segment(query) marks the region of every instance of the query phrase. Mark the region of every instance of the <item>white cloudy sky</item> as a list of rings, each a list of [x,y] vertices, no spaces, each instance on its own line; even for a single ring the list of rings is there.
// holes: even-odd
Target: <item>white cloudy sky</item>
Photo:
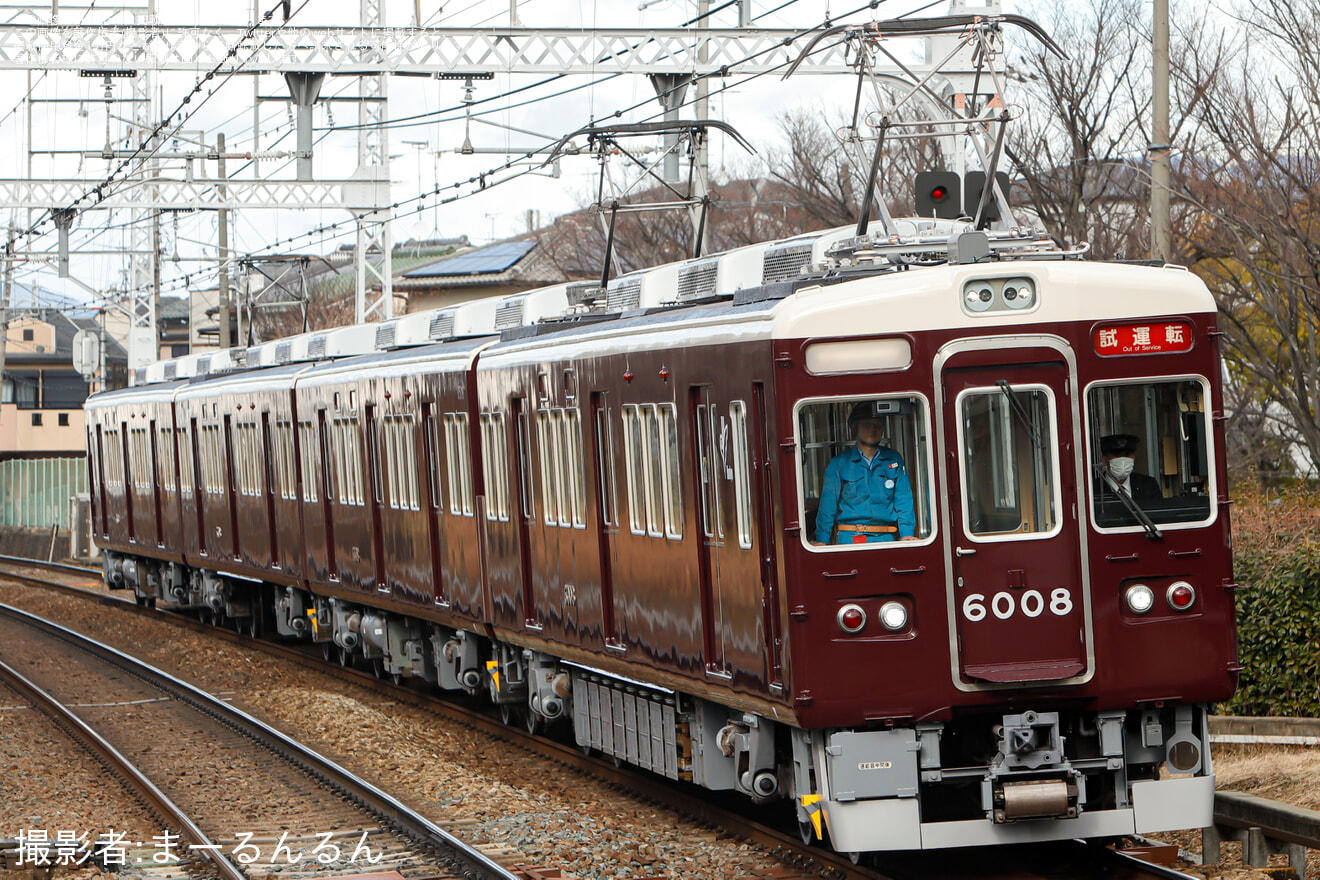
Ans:
[[[529,208],[545,220],[583,204],[593,188],[598,167],[584,156],[561,163],[561,177],[532,176],[417,215],[400,217],[394,224],[394,238],[467,235],[478,243],[524,232]],[[527,99],[591,81],[577,76],[481,106],[485,123],[470,126],[473,146],[523,149],[543,142],[500,125],[556,137],[628,107],[622,121],[641,121],[659,112],[652,87],[644,76],[625,76],[559,97],[514,107]],[[456,155],[465,135],[462,110],[441,114],[444,120],[389,131],[394,199],[405,199],[434,186],[465,180],[504,162],[504,155]],[[853,80],[841,77],[797,77],[784,83],[768,75],[715,96],[710,115],[729,122],[757,145],[775,140],[777,116],[795,107],[842,108],[851,103]],[[33,105],[32,143],[36,150],[99,150],[107,138],[103,83],[65,72],[44,74],[31,73],[31,97],[64,101]],[[639,9],[639,0],[518,0],[518,17],[524,27],[673,27],[695,15],[696,0],[656,0]],[[348,213],[334,208],[246,212],[236,220],[236,251],[325,252],[353,238],[284,240],[339,221],[349,230]],[[91,212],[80,217],[74,235],[73,275],[96,291],[122,285],[127,262],[119,255],[86,253],[126,247],[128,214]],[[215,214],[205,213],[164,219],[163,287],[180,291],[186,274],[195,277],[194,286],[214,282]],[[234,77],[198,110],[185,127],[213,144],[216,133],[224,132],[230,152],[251,149],[253,77]],[[508,24],[510,0],[386,0],[386,25],[413,26],[418,5],[424,26],[502,26]],[[356,106],[340,102],[317,107],[316,176],[346,178],[356,166],[356,132],[333,132],[330,126],[356,122]],[[8,168],[2,176],[23,176],[28,141],[22,99],[29,90],[29,74],[0,71],[0,154]],[[389,83],[391,119],[462,106],[463,84],[394,76]],[[771,14],[784,0],[751,0],[760,27],[805,28],[862,5],[864,0],[798,0]],[[216,3],[199,0],[156,0],[159,17],[170,24],[246,24],[252,17],[253,0]],[[101,178],[112,167],[99,158],[42,154],[33,158],[33,177]],[[300,26],[357,24],[359,0],[309,0],[293,20]],[[290,110],[282,101],[261,104],[262,148],[294,149]],[[90,296],[77,285],[59,280],[52,269],[22,268],[16,277],[24,284],[81,301]],[[889,18],[929,7],[927,14],[944,13],[950,0],[884,0],[876,11],[848,19]],[[741,149],[717,136],[710,151],[713,177],[748,167]],[[160,104],[172,110],[195,83],[192,74],[170,74],[159,77]],[[477,100],[546,78],[528,75],[499,76],[476,85]],[[61,2],[60,24],[98,20],[103,3],[93,12]],[[356,79],[328,78],[321,96],[357,95]],[[268,161],[262,165],[263,177],[293,177],[292,162]],[[261,95],[288,94],[279,76],[261,76],[257,85]],[[714,27],[736,25],[736,10],[730,7],[711,18]],[[54,249],[55,237],[49,234],[34,243],[37,250]],[[125,127],[112,121],[111,137],[122,137]],[[25,226],[28,212],[14,212],[14,222]],[[178,163],[166,166],[166,173],[182,173]],[[127,83],[117,85],[117,95],[127,96]],[[967,0],[968,6],[982,7],[984,0]],[[51,8],[34,5],[47,18]],[[264,10],[275,0],[258,0]]]

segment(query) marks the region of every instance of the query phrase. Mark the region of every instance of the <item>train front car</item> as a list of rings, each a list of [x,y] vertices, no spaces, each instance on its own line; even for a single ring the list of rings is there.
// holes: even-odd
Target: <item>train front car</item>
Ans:
[[[1210,825],[1214,784],[1205,725],[1208,705],[1234,693],[1237,665],[1214,301],[1201,281],[1177,268],[1039,259],[944,265],[800,289],[776,311],[774,350],[784,466],[786,601],[795,711],[812,742],[797,746],[795,793],[803,829],[826,827],[833,847],[843,851],[891,850],[1098,837]]]

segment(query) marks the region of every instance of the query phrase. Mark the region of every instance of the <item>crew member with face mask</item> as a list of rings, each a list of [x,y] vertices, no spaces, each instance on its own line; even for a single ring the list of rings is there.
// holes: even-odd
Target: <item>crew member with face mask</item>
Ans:
[[[1163,497],[1158,481],[1149,475],[1134,472],[1135,456],[1141,440],[1134,434],[1114,434],[1102,437],[1100,444],[1104,470],[1109,478],[1102,481],[1102,490],[1112,494],[1114,485],[1121,487],[1136,502],[1159,500]]]

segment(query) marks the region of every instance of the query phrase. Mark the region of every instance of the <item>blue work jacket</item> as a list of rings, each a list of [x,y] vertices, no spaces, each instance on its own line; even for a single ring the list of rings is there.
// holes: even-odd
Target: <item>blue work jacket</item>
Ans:
[[[879,447],[870,467],[856,445],[832,459],[826,469],[817,514],[815,534],[818,543],[830,543],[835,525],[892,525],[898,527],[898,534],[865,535],[868,543],[893,540],[897,537],[911,537],[915,535],[915,515],[912,491],[902,457],[891,448]],[[855,534],[841,531],[835,542],[842,544],[854,543]]]

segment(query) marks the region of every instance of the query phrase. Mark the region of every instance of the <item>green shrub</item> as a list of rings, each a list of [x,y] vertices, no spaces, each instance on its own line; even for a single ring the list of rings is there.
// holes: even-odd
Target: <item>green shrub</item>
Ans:
[[[1299,487],[1268,497],[1248,490],[1233,507],[1235,580],[1240,586],[1237,598],[1241,674],[1238,694],[1219,709],[1229,714],[1320,717],[1320,543],[1316,533],[1320,520],[1316,496]]]

